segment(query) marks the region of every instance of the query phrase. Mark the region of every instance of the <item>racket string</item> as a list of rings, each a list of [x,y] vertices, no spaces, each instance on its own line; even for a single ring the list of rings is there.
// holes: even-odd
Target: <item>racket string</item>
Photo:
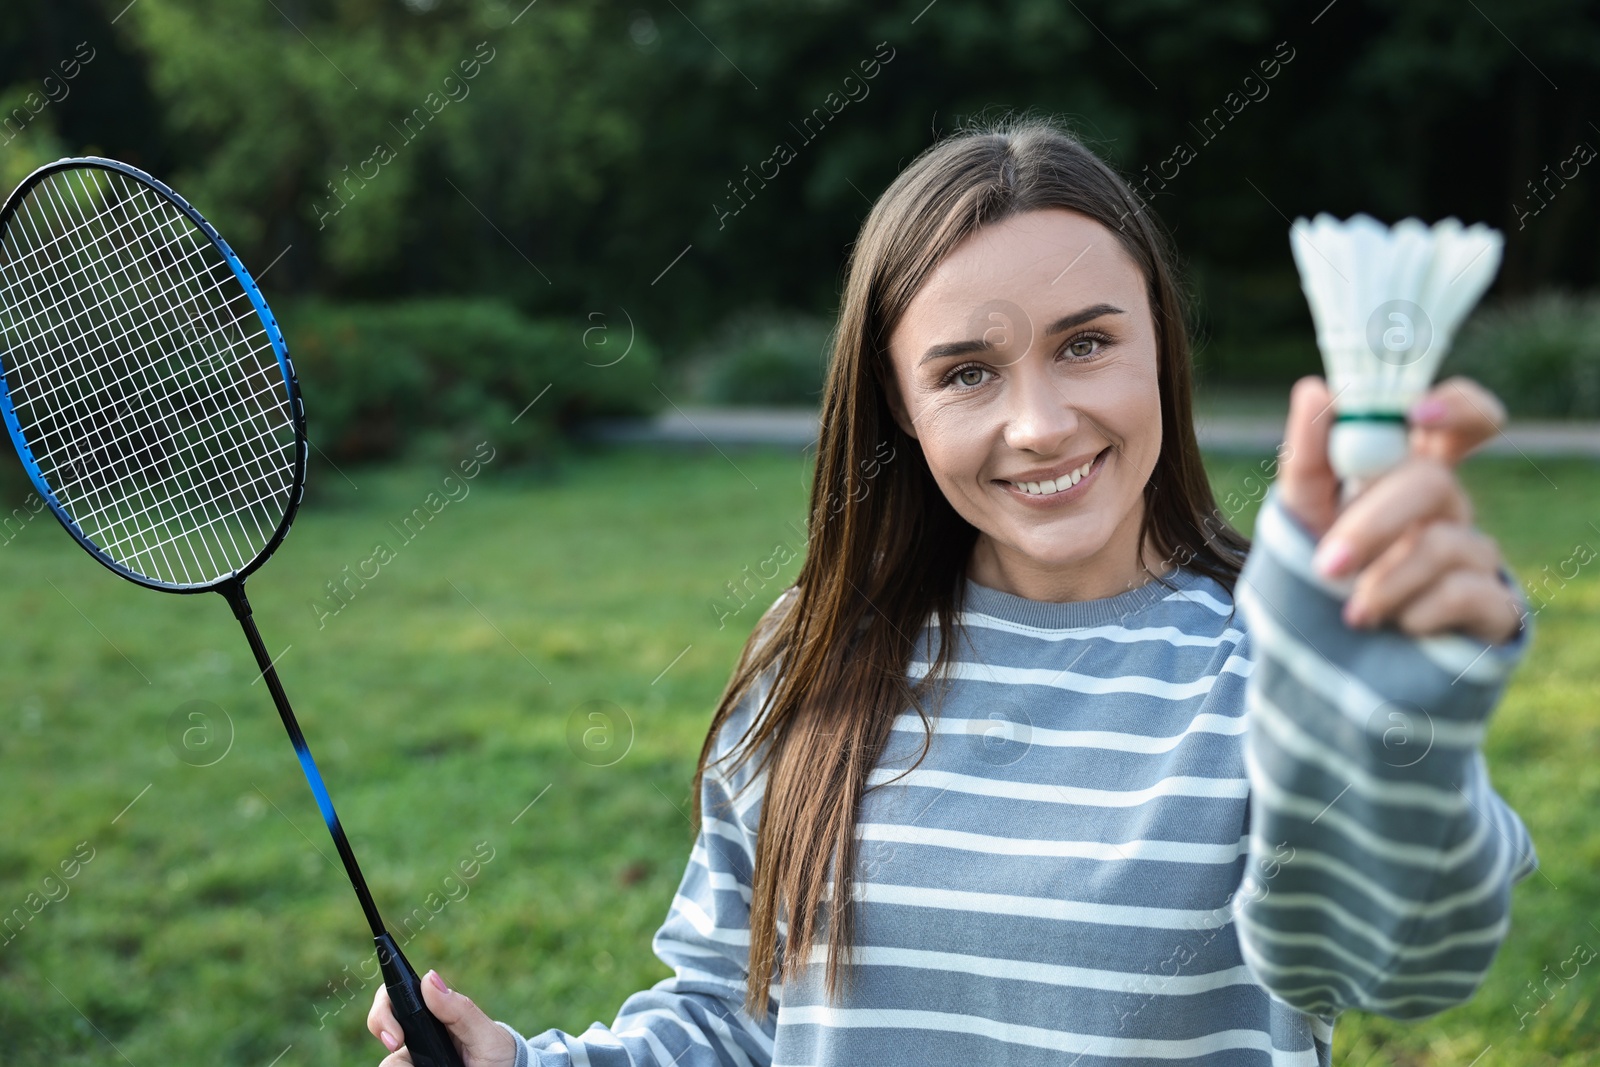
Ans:
[[[169,455],[180,456],[184,453],[196,449],[199,444],[215,441],[222,435],[218,432],[209,437],[193,443]],[[137,512],[118,519],[104,528],[109,529],[123,523],[131,522],[145,513]],[[85,519],[97,518],[102,517],[108,512],[102,509],[85,514]],[[257,434],[256,441],[276,431],[270,427]],[[252,480],[252,482],[258,480],[262,477],[270,477],[272,472]],[[174,517],[190,514],[192,508]],[[194,489],[198,489],[199,485],[190,485]],[[241,443],[253,443],[253,441],[247,441]]]
[[[242,513],[248,516],[256,528],[258,536],[265,539],[269,532],[262,529],[256,505],[264,502],[260,499],[246,501],[227,512],[211,517],[190,533],[201,534],[214,527],[227,534],[234,550],[234,559],[247,558],[239,549],[233,528],[224,522],[226,518]],[[212,299],[219,287],[212,285],[194,293],[192,278],[179,275],[179,281],[183,291],[175,287],[157,295],[168,301],[168,310],[177,310],[171,306],[170,299],[175,293],[196,307],[204,304],[206,311],[200,316],[202,320],[215,317],[225,312],[226,306],[220,307]],[[236,381],[231,373],[235,368],[234,362],[213,363],[216,373],[206,376],[205,385],[217,386],[209,394],[197,397],[182,411],[174,414],[181,420],[193,406],[215,399],[223,392],[234,391],[236,401],[246,399],[238,394]],[[209,444],[227,436],[226,446],[238,449],[264,437],[270,428],[265,433],[258,431],[253,439],[235,436],[243,432],[240,421],[223,419],[218,430],[210,435],[191,441],[188,448],[199,452],[202,445]],[[224,492],[223,500],[235,500],[242,496],[245,486],[240,484],[235,472],[225,469],[212,481],[220,484]],[[168,515],[164,521],[169,524],[177,522],[197,511],[209,511],[210,500],[198,505],[191,505],[175,515]],[[177,537],[170,537],[146,547],[143,554],[149,556],[166,544],[175,544]],[[211,336],[224,335],[237,324],[237,316],[233,322],[222,324],[220,329],[213,328]],[[248,484],[252,485],[271,476],[271,472],[256,471]],[[205,457],[207,463],[226,454],[220,451]],[[163,488],[169,489],[179,481],[174,477],[169,477]],[[196,540],[209,550],[211,544],[203,535]],[[147,195],[142,187],[136,192],[142,201]],[[251,398],[271,391],[270,388],[253,394]],[[216,537],[213,530],[219,549],[223,548],[220,537]],[[235,407],[227,410],[237,412],[242,409]],[[247,450],[244,455],[249,458],[252,454]],[[269,516],[268,529],[273,526]]]
[[[15,283],[7,290],[19,288],[25,282],[35,282],[52,274],[51,282],[58,281],[62,263],[48,260],[41,269]],[[72,291],[54,303],[45,305],[39,308],[19,325],[26,325],[33,320],[44,319],[52,312],[57,312],[77,295],[77,291]],[[113,246],[97,259],[81,264],[75,269],[75,273],[82,274],[94,267],[102,266],[113,257],[120,256],[123,250]],[[142,258],[147,259],[173,245],[190,239],[190,235],[181,233],[169,241],[167,245],[153,249]],[[99,304],[84,308],[84,313],[95,311],[112,300],[126,296],[121,291],[111,290]],[[191,252],[185,255],[185,259],[206,251],[203,246],[191,245]],[[108,281],[129,267],[123,267],[103,277],[101,281]],[[130,284],[135,286],[140,283],[130,275]],[[105,322],[113,321],[114,316],[104,315]],[[41,250],[35,249],[28,254],[37,256]],[[41,188],[41,193],[49,195],[51,190]],[[37,223],[30,217],[29,222],[34,225],[37,234]],[[35,291],[47,291],[50,286],[45,286]],[[23,207],[31,208],[31,202]]]
[[[183,409],[168,412],[168,417],[181,420],[197,405],[216,398],[227,389],[234,389],[237,395],[237,385],[244,384],[230,379],[208,393],[198,396]],[[269,379],[264,388],[253,390],[248,397],[235,395],[237,400],[254,399],[271,391],[276,386]],[[156,384],[166,384],[181,376],[185,370],[181,367],[171,375],[154,383],[145,380],[146,387]],[[198,448],[202,444],[210,443],[222,435],[220,431],[208,438],[204,438],[193,441],[186,447],[190,449]],[[252,308],[248,314],[237,316],[222,326],[224,330],[230,329],[254,313]],[[242,339],[247,342],[265,334],[264,330],[248,336],[241,335]],[[117,444],[135,434],[131,434],[111,441],[108,445]],[[250,374],[265,376],[262,372],[263,368],[258,368]],[[233,439],[229,444],[236,445],[248,442]],[[214,376],[205,380],[207,384],[212,384],[217,380]],[[131,414],[140,415],[145,414],[145,409],[139,409]],[[168,400],[161,393],[153,394],[160,400]],[[63,486],[64,491],[73,487],[73,483],[68,483]],[[225,422],[222,430],[226,431],[233,428]],[[146,408],[155,406],[157,402],[153,401]],[[54,454],[48,457],[54,459]]]
[[[163,500],[147,506],[143,509],[99,526],[97,533],[111,533],[118,525],[136,529],[133,521],[169,501]],[[234,481],[232,496],[240,494],[258,483],[276,484],[277,472],[266,472],[246,482]],[[211,501],[202,501],[192,505],[185,510],[165,517],[162,521],[168,523],[184,518],[211,505]],[[252,500],[251,505],[271,503],[277,493],[270,493]],[[273,434],[275,430],[269,428],[257,435],[257,441]],[[86,518],[103,518],[100,512],[90,513]]]
[[[48,177],[19,212],[31,234],[14,225],[4,237],[18,252],[6,263],[28,270],[0,289],[0,303],[18,313],[8,332],[22,335],[24,360],[6,373],[16,413],[42,467],[47,464],[57,499],[90,541],[124,567],[177,585],[226,576],[247,566],[271,540],[285,513],[303,455],[281,365],[269,332],[243,326],[256,310],[231,268],[213,242],[184,214],[146,186],[112,171],[82,170]]]
[[[41,255],[51,247],[84,230],[96,222],[95,218],[90,218],[58,236],[33,249],[29,254],[37,254]],[[3,295],[18,287],[24,281],[29,280],[27,276],[17,279],[7,286],[0,286],[0,295]],[[152,210],[159,210],[158,206]]]
[[[27,404],[40,404],[53,399],[56,393],[70,393],[72,387],[81,385],[92,375],[101,373],[106,369],[104,365],[87,366],[78,376],[28,399]],[[153,380],[141,375],[141,384],[146,388],[174,383],[189,369],[179,365],[169,377]],[[77,430],[80,424],[91,421],[99,411],[87,411],[74,420],[56,425],[55,430],[64,433]],[[141,414],[160,403],[163,397],[157,394],[149,402],[130,414]],[[36,371],[36,361],[31,361],[18,369],[26,371]],[[265,336],[265,329],[245,337],[246,341]],[[236,317],[234,324],[244,321],[253,315],[253,308],[249,313]],[[266,368],[260,368],[255,373],[265,373]],[[62,367],[68,364],[57,364]]]
[[[124,434],[110,441],[104,440],[104,434],[96,435],[101,439],[95,442],[98,446],[96,452],[104,455],[114,464],[127,457],[117,454],[124,450],[114,446],[135,438],[143,442],[147,445],[155,445],[155,441],[150,440],[150,426],[136,426],[133,432]],[[102,266],[114,255],[120,260],[125,259],[124,253],[136,243],[148,238],[151,231],[147,230],[144,234],[134,233],[130,235],[120,234],[104,236],[128,237],[118,245],[114,242],[107,242],[113,244],[115,250],[110,254],[95,261],[95,265]],[[79,462],[75,462],[71,465],[75,473],[81,471],[87,477],[78,479],[79,482],[91,478],[102,485],[109,480],[105,476],[106,463],[99,463],[89,466]],[[98,411],[89,412],[89,417],[99,417],[95,420],[101,423],[105,422],[104,416],[107,412],[119,407],[126,409],[128,405],[128,398],[117,389],[117,395],[111,396],[108,403],[102,403]],[[173,241],[168,241],[163,245],[148,250],[136,265],[148,266],[150,259],[169,248]],[[215,570],[217,565],[215,555],[211,550],[211,545],[202,537],[199,544],[205,551],[209,561],[211,569]],[[49,201],[53,211],[59,220],[60,210],[68,210],[59,195],[53,195]],[[86,379],[91,373],[103,378],[104,369],[99,366],[91,365],[84,375],[79,375],[80,379]],[[126,262],[123,266],[109,275],[101,275],[101,279],[114,279],[117,273],[128,271],[136,264]],[[181,569],[185,572],[186,577],[191,577],[188,572],[187,562],[174,545],[174,554],[177,558]],[[192,543],[188,547],[198,568],[204,569]],[[95,501],[99,494],[94,491],[96,485],[91,485],[89,492],[85,494],[91,501]],[[74,296],[80,295],[83,290],[80,286],[63,303],[71,303]],[[172,561],[163,550],[161,556],[163,561],[170,567]],[[157,449],[150,448],[151,453],[159,460],[165,460],[165,456],[159,456]],[[151,289],[152,296],[147,298],[148,303],[155,304],[154,297],[160,294]],[[149,216],[152,212],[148,208],[137,216],[141,219]],[[66,188],[68,192],[72,194],[76,203],[76,192],[69,184]],[[92,537],[99,537],[103,532],[99,530],[89,531]],[[150,384],[146,375],[140,374],[146,388]],[[170,261],[169,265],[173,263],[180,263],[190,257],[186,256],[179,260]],[[169,486],[166,500],[171,501],[173,495]],[[159,507],[164,501],[157,500],[151,507]],[[81,397],[84,391],[80,388],[74,391]],[[147,316],[146,325],[150,321],[154,321],[154,316]],[[35,230],[37,235],[38,222],[34,218]],[[62,427],[56,426],[57,432],[65,432]],[[121,208],[126,201],[117,203],[116,207]],[[45,189],[46,193],[55,194],[54,190]],[[127,223],[125,211],[121,222]],[[96,511],[103,510],[103,506],[96,507]],[[63,486],[63,495],[68,487]],[[85,273],[80,266],[79,273]],[[77,385],[82,385],[82,381],[77,381]],[[73,450],[78,453],[83,450]],[[148,506],[145,511],[151,510]],[[124,229],[129,228],[124,225]],[[153,562],[153,552],[151,556]]]
[[[0,291],[0,296],[12,297],[11,306],[17,308],[16,300],[23,300],[48,290],[61,270],[61,265],[45,258],[42,253],[43,249],[60,243],[68,237],[86,230],[93,223],[92,219],[77,226],[68,228],[62,238],[49,242],[39,241],[40,222],[33,214],[33,204],[27,203],[18,208],[12,223],[26,222],[33,230],[35,244],[17,259],[24,261],[34,257],[43,266]],[[47,304],[32,316],[21,316],[12,327],[31,325],[37,318],[49,322],[49,333],[54,333],[59,329],[49,318],[49,313],[59,308],[67,300],[61,300],[53,304]],[[43,373],[38,366],[53,349],[45,346],[35,358],[25,361],[22,369]],[[26,393],[26,382],[18,381],[10,384],[8,391],[14,396],[19,390]],[[33,289],[31,294],[23,291],[25,283]],[[34,342],[43,343],[47,338],[33,338]],[[19,422],[26,411],[17,413]],[[19,238],[17,244],[24,245],[25,241]],[[31,351],[35,344],[29,343],[27,347]],[[7,377],[18,377],[14,374]]]
[[[74,474],[82,473],[85,477],[76,480],[92,479],[87,486],[71,485],[71,489],[84,489],[82,495],[96,510],[115,504],[114,496],[108,501],[101,500],[103,496],[110,497],[116,471],[114,466],[123,457],[112,454],[104,441],[92,438],[88,441],[77,440],[69,432],[77,427],[70,421],[65,428],[57,417],[48,428],[70,445],[73,458],[69,465]],[[116,358],[104,364],[93,362],[89,357],[104,348],[103,344],[80,352],[77,359],[58,364],[57,369],[62,371],[74,362],[81,363],[85,371],[65,384],[67,392],[89,410],[77,422],[92,420],[99,428],[107,425],[106,414],[118,408],[125,408],[128,402],[125,389],[106,389],[109,394],[95,411],[87,399],[91,394],[83,387],[90,375],[99,379],[102,388],[107,387],[106,375],[114,370]],[[122,259],[122,249],[131,244],[131,235],[117,235],[121,240],[109,240],[102,215],[99,239],[112,251],[86,263],[82,248],[64,258],[64,262],[47,262],[45,275],[54,287],[67,288],[65,282],[73,277],[73,259],[77,260],[77,273],[91,276],[88,285],[74,285],[64,300],[47,307],[46,318],[62,306],[70,304],[86,289],[92,291],[96,283],[103,283],[105,275],[91,275],[89,267],[103,267],[113,254]],[[42,198],[59,222],[62,211],[73,212],[55,190],[48,187],[41,188]],[[174,575],[181,569],[186,580],[192,581],[187,560],[174,548],[178,567],[173,569],[172,560],[163,550],[160,558],[168,573]],[[42,227],[48,233],[49,225],[44,211],[39,209],[35,218],[31,203],[27,218],[33,226],[36,240]],[[86,331],[92,340],[99,331],[100,322],[89,320]],[[81,212],[81,205],[71,184],[64,182],[64,188]],[[40,406],[48,411],[46,402],[58,400],[53,390],[40,398]],[[190,551],[199,570],[204,570],[198,555],[191,544]],[[61,495],[67,496],[69,505],[77,502],[64,485]],[[205,545],[207,556],[215,569],[215,557]],[[100,537],[100,530],[88,531],[91,537]],[[30,367],[42,373],[48,373],[48,368]],[[85,462],[80,456],[98,461],[91,463]],[[56,349],[46,349],[46,353],[53,354]],[[138,436],[145,438],[147,434],[141,432]]]
[[[246,482],[241,482],[237,470],[224,469],[219,480],[228,495],[224,499],[241,499],[248,488],[263,480],[282,482],[281,474],[265,465],[265,456],[253,450],[242,452],[248,462],[241,468],[253,476]],[[213,395],[230,390],[234,395],[235,406],[228,410],[233,414],[248,410],[264,417],[265,413],[247,401],[274,390],[270,381],[266,389],[252,392],[247,399],[240,391],[247,381],[236,377],[238,361],[214,363],[216,374],[207,377],[208,384],[216,378],[225,378],[220,388],[213,390]],[[250,501],[201,525],[200,532],[216,525],[228,535],[237,555],[241,555],[231,526],[222,521],[243,511],[256,527],[258,537],[265,540],[276,525],[268,514],[267,529],[262,529],[258,505],[267,506],[273,493],[266,497]],[[250,339],[237,329],[238,317],[225,324],[220,323],[221,317],[228,312],[229,301],[216,302],[217,288],[213,286],[196,293],[188,292],[187,298],[197,304],[203,299],[208,308],[206,315],[213,322],[213,336],[234,333],[247,345]],[[244,437],[246,419],[223,420],[221,429],[210,438],[194,442],[191,447],[198,447],[226,434],[234,438],[226,443],[237,449],[253,444],[274,432],[269,421],[264,431],[252,425],[257,431],[253,438]],[[286,394],[279,399],[286,415],[288,399]],[[181,279],[186,289],[192,288],[193,278]],[[148,195],[141,186],[137,191],[142,200]],[[277,367],[274,351],[271,366]],[[258,420],[253,416],[248,421],[254,424]]]
[[[147,324],[151,319],[148,315],[144,322],[135,324],[121,334],[111,336],[95,348],[87,349],[79,353],[75,361],[85,366],[85,372],[74,379],[70,379],[60,384],[56,389],[66,389],[85,380],[88,375],[106,369],[101,365],[92,363],[89,359],[119,340],[126,340],[138,326]],[[96,305],[84,307],[84,314],[95,310],[114,299],[122,298],[124,294],[114,291]],[[50,309],[72,303],[83,291],[83,286],[69,291],[66,297]],[[79,273],[84,272],[88,266],[102,264],[113,255],[119,255],[121,251],[113,251],[95,262],[78,268]],[[33,369],[38,360],[32,360],[24,364],[22,369]],[[124,305],[124,318],[137,309]],[[174,331],[169,330],[167,333],[151,339],[153,341],[163,340]],[[50,399],[49,392],[33,399],[40,400]],[[96,324],[87,332],[97,332],[102,328]],[[47,351],[41,354],[41,358],[53,354]],[[134,264],[130,264],[117,271],[126,270]],[[52,263],[51,267],[59,270],[60,266]],[[113,316],[107,315],[106,320],[111,320]],[[148,253],[144,259],[150,258]]]
[[[260,420],[267,421],[267,431],[271,432],[270,416],[277,416],[281,427],[292,430],[293,417],[286,392],[279,396],[277,405],[266,408],[249,403],[260,396],[275,392],[273,381],[269,379],[266,389],[252,391],[246,396],[251,376],[268,368],[282,373],[270,342],[253,353],[264,356],[250,372],[241,372],[241,360],[211,360],[214,373],[207,376],[208,383],[224,378],[221,388],[212,392],[232,391],[235,404],[228,412],[235,415],[247,411],[253,413],[249,419],[238,418],[231,422],[224,420],[222,432],[240,435],[231,443],[236,448],[259,441],[264,435],[254,424]],[[249,343],[255,335],[246,336],[238,326],[244,316],[236,316],[225,324],[220,320],[231,311],[230,303],[240,301],[247,305],[247,312],[254,309],[243,292],[229,300],[218,300],[221,291],[215,285],[186,293],[187,298],[197,305],[204,301],[213,330],[212,336],[232,336],[249,351]],[[242,452],[247,462],[243,465],[251,475],[249,485],[277,472],[282,482],[282,447],[286,442],[279,440],[278,466],[268,465],[269,454],[254,450]],[[261,529],[259,516],[251,512],[259,536],[265,538],[276,524],[269,518],[266,530]],[[186,290],[193,290],[197,281],[192,277],[180,278]],[[245,438],[247,420],[257,432],[253,438]],[[147,201],[148,192],[141,186],[136,190],[142,201]]]
[[[84,351],[78,357],[78,362],[83,362],[87,364],[87,359],[118,341],[125,340],[132,335],[140,324],[136,324],[121,334],[113,336],[95,348]],[[185,322],[178,325],[155,337],[147,339],[146,346],[161,341],[165,340],[181,330],[188,328],[190,324]],[[251,305],[245,313],[237,317],[235,321],[241,321],[254,313],[254,309]],[[197,247],[184,257],[186,260],[205,250],[203,247]],[[232,280],[231,274],[216,283],[216,287],[219,288]],[[65,382],[56,388],[65,388],[84,377],[80,374],[80,378]],[[102,305],[112,299],[118,298],[122,294],[114,293],[101,302]],[[78,294],[76,290],[60,303],[70,303],[72,298]],[[100,368],[89,365],[86,374]],[[33,361],[23,364],[23,369],[28,369]],[[128,308],[126,312],[131,313],[135,308]],[[97,262],[103,262],[108,256]],[[149,258],[148,253],[144,259]],[[147,317],[146,322],[151,320]],[[43,397],[34,399],[43,399]]]
[[[222,522],[236,514],[258,505],[269,498],[260,498],[245,504],[241,505],[233,511],[221,514],[209,520],[196,529],[203,529]],[[134,555],[145,555],[168,544],[176,542],[179,538],[191,536],[191,531],[181,531],[165,540],[149,546]]]
[[[98,410],[89,412],[69,423],[55,425],[54,429],[60,433],[65,433],[78,429],[80,425],[92,421],[95,416],[104,412]],[[138,416],[157,406],[167,398],[162,397],[148,402],[136,409],[131,409],[124,414],[128,416]],[[168,377],[147,384],[147,387],[172,383],[182,375],[182,368]],[[41,459],[49,458],[53,460],[60,453],[66,451],[66,445],[54,451],[39,453],[36,458]],[[107,410],[127,403],[126,398],[122,398],[107,406]],[[191,408],[200,399],[207,399],[221,390],[217,390],[205,397],[199,398],[190,404]],[[37,397],[29,399],[28,404],[37,404],[42,398]],[[118,438],[106,443],[113,445],[124,439]],[[249,336],[265,336],[265,330]]]
[[[64,457],[70,460],[77,453],[68,446],[64,445],[52,451],[41,453],[39,459],[51,459],[52,467],[71,466],[71,464],[58,464],[56,461]],[[122,436],[105,442],[106,447],[123,443],[138,437],[138,431],[133,431]],[[202,401],[211,398],[214,394],[195,398],[185,409],[175,410],[170,414],[180,415]],[[274,383],[269,382],[260,392],[269,393],[277,388]],[[72,488],[74,483],[69,482],[62,486],[63,490]],[[125,399],[118,403],[125,408],[127,404]],[[155,407],[147,404],[145,408]]]

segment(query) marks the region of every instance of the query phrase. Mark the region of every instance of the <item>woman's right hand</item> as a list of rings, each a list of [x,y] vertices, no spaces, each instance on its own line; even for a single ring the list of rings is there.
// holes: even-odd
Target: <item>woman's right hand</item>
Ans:
[[[430,970],[421,981],[424,1002],[433,1015],[446,1027],[462,1057],[465,1067],[513,1067],[516,1061],[515,1041],[507,1031],[492,1020],[464,994],[450,990],[435,971]],[[386,986],[379,984],[367,1022],[369,1031],[382,1042],[390,1054],[381,1062],[380,1067],[412,1067],[412,1061],[407,1050],[402,1046],[403,1032],[392,1011]]]

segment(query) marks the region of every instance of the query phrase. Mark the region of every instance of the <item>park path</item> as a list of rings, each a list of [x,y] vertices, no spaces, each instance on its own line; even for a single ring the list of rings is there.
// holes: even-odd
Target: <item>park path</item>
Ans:
[[[649,418],[597,420],[588,424],[583,434],[590,439],[617,443],[745,445],[761,444],[805,447],[815,443],[819,417],[814,409],[674,407]],[[1514,420],[1498,438],[1482,447],[1482,453],[1533,456],[1574,455],[1600,458],[1600,422]],[[1282,439],[1283,419],[1269,416],[1213,416],[1197,415],[1196,426],[1201,445],[1211,451],[1261,453],[1273,451]]]

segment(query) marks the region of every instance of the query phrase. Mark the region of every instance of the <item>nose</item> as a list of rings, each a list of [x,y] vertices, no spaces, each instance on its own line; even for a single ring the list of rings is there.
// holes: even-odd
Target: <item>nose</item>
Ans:
[[[1049,455],[1059,452],[1062,446],[1079,428],[1080,418],[1076,408],[1064,391],[1061,383],[1039,368],[1037,360],[1023,359],[1012,366],[1006,397],[1007,410],[1004,437],[1008,446],[1017,450]]]

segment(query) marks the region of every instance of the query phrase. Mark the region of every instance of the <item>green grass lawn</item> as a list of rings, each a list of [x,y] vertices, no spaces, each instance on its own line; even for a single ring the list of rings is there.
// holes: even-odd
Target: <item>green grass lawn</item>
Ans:
[[[734,607],[725,587],[784,547],[799,554],[807,465],[796,451],[748,450],[691,454],[633,449],[578,459],[550,478],[489,467],[407,543],[392,528],[441,485],[447,467],[411,466],[380,471],[314,472],[320,497],[250,588],[257,618],[378,900],[394,927],[414,916],[407,953],[528,1033],[610,1021],[624,998],[667,974],[648,947],[688,858],[689,781],[711,711],[755,615],[797,571],[790,562],[753,605],[719,624],[714,602]],[[45,515],[0,547],[0,610],[9,638],[0,649],[0,821],[0,917],[21,907],[29,922],[0,932],[0,1063],[24,1065],[202,1064],[293,1067],[378,1062],[382,1049],[365,1031],[371,940],[246,646],[222,598],[161,595],[133,587],[97,566]],[[1486,748],[1495,785],[1531,827],[1544,868],[1515,890],[1514,930],[1474,1002],[1416,1025],[1350,1015],[1337,1026],[1337,1064],[1461,1065],[1552,1065],[1596,1062],[1599,959],[1562,986],[1555,975],[1580,941],[1600,949],[1600,831],[1596,831],[1600,588],[1593,563],[1547,597],[1534,648],[1497,713]],[[1491,460],[1468,466],[1482,516],[1522,578],[1557,572],[1580,542],[1600,547],[1600,469],[1585,462]],[[1217,493],[1249,524],[1253,459],[1215,461]],[[379,540],[394,553],[370,582],[332,601],[327,586],[372,557]],[[1548,1003],[1520,1029],[1517,1009],[1532,1011],[1543,978]]]

